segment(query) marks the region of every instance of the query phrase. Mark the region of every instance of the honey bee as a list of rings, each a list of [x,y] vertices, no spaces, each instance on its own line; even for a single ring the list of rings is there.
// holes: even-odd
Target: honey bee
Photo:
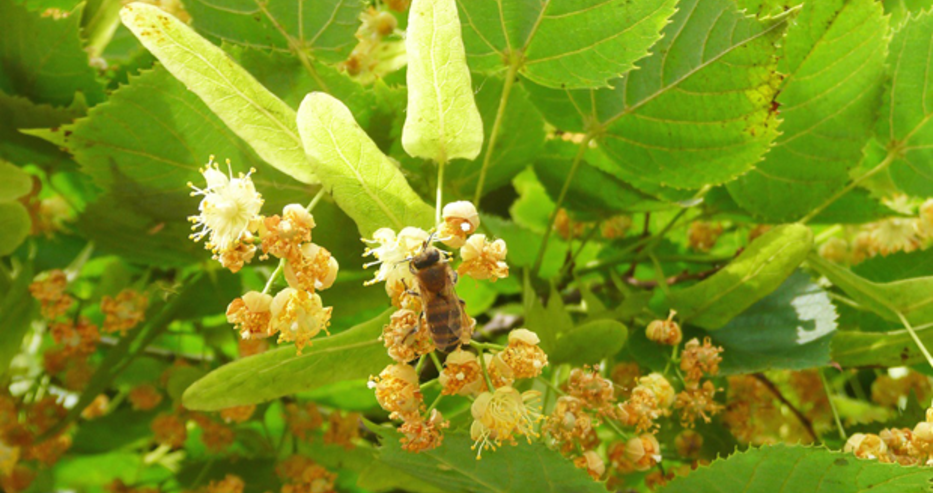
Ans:
[[[425,318],[433,340],[438,350],[445,352],[461,344],[471,336],[474,320],[466,314],[463,301],[458,297],[454,288],[457,281],[457,276],[440,250],[430,246],[430,238],[424,245],[421,252],[413,257],[408,267],[417,280]]]

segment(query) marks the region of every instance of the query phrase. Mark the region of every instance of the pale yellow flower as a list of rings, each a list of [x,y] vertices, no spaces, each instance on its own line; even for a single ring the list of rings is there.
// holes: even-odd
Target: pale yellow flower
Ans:
[[[458,201],[446,205],[443,209],[442,216],[444,222],[439,225],[438,229],[438,233],[440,241],[451,248],[461,248],[465,243],[468,236],[474,233],[480,224],[480,220],[479,215],[475,207],[471,202],[465,201]]]
[[[494,282],[498,279],[508,277],[509,269],[505,259],[507,252],[507,247],[505,241],[500,239],[493,242],[488,242],[486,236],[481,234],[475,234],[469,238],[460,250],[462,262],[458,268],[458,272],[462,275],[467,275],[478,280],[490,279]]]
[[[271,314],[271,321],[269,327],[269,335],[279,332],[279,342],[295,342],[299,355],[305,346],[310,344],[310,340],[322,330],[326,331],[330,323],[332,307],[324,308],[320,296],[301,290],[290,288],[285,288],[274,297],[270,308]]]
[[[200,189],[189,183],[190,187],[194,189],[191,196],[203,196],[199,206],[200,215],[188,217],[195,224],[192,228],[196,232],[190,236],[195,242],[208,237],[205,247],[217,253],[235,248],[241,236],[257,223],[263,202],[262,196],[257,192],[250,176],[253,171],[234,177],[231,169],[228,176],[221,172],[211,156],[209,163],[201,172],[207,183],[207,188]]]
[[[473,448],[477,449],[477,458],[480,458],[483,449],[490,448],[494,450],[504,442],[515,443],[515,436],[524,436],[530,441],[532,436],[536,436],[534,425],[541,417],[540,412],[536,409],[529,407],[527,403],[537,398],[541,394],[536,391],[528,391],[521,393],[509,386],[497,388],[494,393],[484,392],[477,397],[471,408],[471,412],[474,419],[471,429],[471,436],[474,441]]]

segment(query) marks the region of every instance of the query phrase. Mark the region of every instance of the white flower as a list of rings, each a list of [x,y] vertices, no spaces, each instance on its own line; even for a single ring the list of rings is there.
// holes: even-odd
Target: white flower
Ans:
[[[391,295],[396,284],[403,281],[409,289],[414,288],[414,276],[410,272],[407,260],[418,253],[429,238],[429,234],[420,228],[406,227],[396,235],[394,231],[388,228],[379,229],[373,235],[373,240],[362,239],[366,243],[380,245],[374,248],[367,248],[364,256],[374,255],[377,260],[364,265],[364,269],[374,265],[380,266],[373,280],[367,282],[367,286],[385,280],[387,292]]]
[[[458,272],[462,275],[467,275],[479,280],[491,279],[494,281],[498,279],[507,277],[509,272],[508,264],[504,261],[507,254],[507,247],[505,242],[501,239],[489,242],[484,234],[473,234],[466,242],[460,250],[462,262],[458,268]]]
[[[194,189],[192,196],[204,196],[199,206],[200,214],[188,218],[195,225],[191,228],[196,231],[191,237],[196,242],[209,235],[209,240],[205,246],[215,252],[225,252],[235,248],[241,236],[249,230],[250,226],[257,218],[263,203],[262,197],[256,190],[250,176],[253,171],[234,177],[231,170],[228,176],[219,171],[212,155],[206,168],[201,171],[207,183],[206,189],[200,189],[191,184],[187,184]]]

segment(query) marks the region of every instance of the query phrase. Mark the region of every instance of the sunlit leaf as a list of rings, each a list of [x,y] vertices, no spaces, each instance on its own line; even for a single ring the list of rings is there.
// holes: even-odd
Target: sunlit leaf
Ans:
[[[877,132],[879,140],[885,144],[889,151],[897,154],[890,168],[891,178],[900,189],[910,194],[925,197],[933,195],[933,105],[927,95],[933,92],[933,39],[929,34],[933,29],[933,10],[929,10],[907,20],[893,36],[887,65],[890,79],[880,112]]]
[[[904,467],[897,464],[886,464],[873,460],[858,459],[852,454],[831,451],[826,449],[800,446],[772,445],[733,454],[725,459],[718,459],[708,466],[702,467],[660,489],[660,493],[671,493],[683,491],[702,493],[741,491],[804,491],[816,493],[856,493],[870,490],[874,493],[898,493],[906,491],[929,492],[933,473],[924,468]]]
[[[806,3],[793,24],[788,28],[778,69],[784,76],[776,99],[782,120],[781,133],[764,161],[729,185],[729,191],[740,205],[758,216],[781,221],[800,218],[844,186],[849,180],[848,170],[857,164],[874,122],[882,89],[883,69],[888,37],[887,21],[879,4],[872,0],[833,0]]]
[[[623,324],[614,320],[595,320],[578,326],[561,335],[557,340],[553,350],[549,352],[549,362],[552,364],[569,363],[574,365],[597,364],[605,358],[613,356],[623,348],[628,337],[628,328]]]
[[[470,65],[476,71],[500,71],[510,64],[511,57],[517,58],[520,73],[529,79],[545,86],[570,89],[609,86],[610,80],[631,70],[635,62],[648,54],[650,48],[660,37],[660,32],[674,12],[676,2],[672,0],[653,0],[633,2],[624,0],[580,0],[572,2],[527,2],[519,0],[491,1],[458,0],[464,27],[464,40]]]
[[[29,213],[21,203],[15,202],[0,202],[0,257],[8,255],[15,251],[25,240],[30,232],[32,223]]]

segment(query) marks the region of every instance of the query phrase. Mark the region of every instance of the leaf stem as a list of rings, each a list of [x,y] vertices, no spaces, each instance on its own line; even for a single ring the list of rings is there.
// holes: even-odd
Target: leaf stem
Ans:
[[[847,440],[847,436],[843,426],[835,403],[833,399],[833,393],[832,393],[827,379],[822,368],[817,370],[820,377],[831,409],[833,414],[835,423],[839,432],[840,436],[843,441]]]
[[[486,382],[488,391],[491,393],[495,392],[496,389],[493,385],[490,377],[488,372],[482,348],[477,348],[478,358],[485,381]]]
[[[799,221],[801,224],[805,224],[814,218],[843,196],[858,186],[864,181],[887,168],[894,160],[898,154],[897,149],[891,149],[886,156],[878,165],[859,177],[855,179],[845,187],[832,196],[822,204],[813,210]]]
[[[925,357],[930,366],[933,367],[933,357],[920,339],[912,326],[900,310],[894,310],[896,314],[914,341]]]
[[[476,188],[474,193],[473,204],[478,207],[482,196],[488,169],[491,162],[491,159],[498,136],[513,85],[517,76],[517,72],[521,64],[521,59],[517,57],[512,57],[506,76],[496,115],[487,145]]]
[[[441,223],[443,202],[442,200],[443,196],[444,170],[445,170],[446,160],[438,161],[438,173],[436,197],[435,227]]]
[[[431,411],[435,409],[435,408],[439,403],[444,395],[441,391],[431,404],[430,404],[425,413],[425,418],[426,418],[430,417]]]
[[[438,357],[436,351],[431,351],[429,355],[436,369],[439,374],[443,371],[443,366]]]
[[[589,146],[589,142],[593,139],[593,135],[587,133],[580,144],[562,188],[549,219],[534,265],[531,271],[532,276],[536,276],[540,269],[546,249],[548,241],[552,233],[556,219],[566,196],[573,178],[580,164],[585,153]]]

